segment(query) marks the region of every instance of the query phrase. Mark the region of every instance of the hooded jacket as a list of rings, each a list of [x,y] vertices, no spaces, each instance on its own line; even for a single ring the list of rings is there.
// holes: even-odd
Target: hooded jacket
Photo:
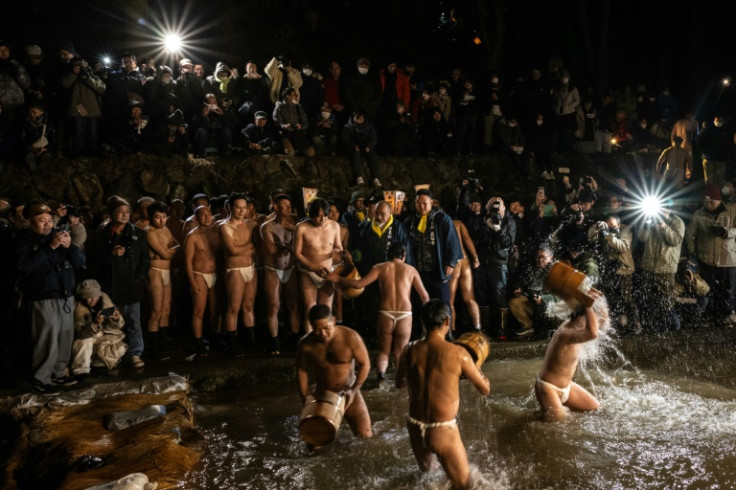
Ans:
[[[271,102],[275,104],[281,97],[281,93],[280,93],[284,79],[284,73],[278,68],[279,60],[274,56],[269,62],[264,69],[264,72],[269,79],[269,95]],[[286,75],[286,80],[289,86],[293,87],[296,91],[298,101],[300,96],[299,89],[303,85],[302,74],[297,70],[290,70]]]
[[[685,234],[685,225],[681,218],[671,213],[669,217],[663,221],[665,228],[660,228],[656,225],[645,225],[641,227],[638,234],[640,239],[644,244],[644,252],[640,263],[641,269],[654,274],[673,274],[677,272],[683,239]]]
[[[717,208],[715,213],[710,213],[702,207],[695,211],[693,218],[686,230],[685,235],[686,246],[690,254],[695,256],[698,261],[706,265],[717,267],[736,267],[736,205],[723,203]],[[726,229],[727,238],[716,232],[714,227],[722,227]]]

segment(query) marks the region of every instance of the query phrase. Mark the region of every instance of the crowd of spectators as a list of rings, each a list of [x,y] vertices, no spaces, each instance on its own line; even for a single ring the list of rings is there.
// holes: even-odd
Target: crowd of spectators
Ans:
[[[736,325],[736,194],[727,169],[734,151],[734,128],[722,114],[701,126],[692,115],[683,115],[667,86],[658,95],[641,87],[598,95],[575,86],[567,69],[552,66],[546,78],[538,68],[507,85],[497,73],[481,84],[455,69],[446,80],[419,80],[412,64],[401,68],[392,60],[379,69],[365,57],[344,77],[341,64],[333,60],[324,76],[304,60],[297,69],[287,57],[273,57],[259,74],[257,63],[247,62],[244,75],[220,61],[209,76],[200,64],[183,58],[174,69],[125,53],[117,69],[88,64],[67,41],[55,60],[45,60],[39,46],[27,46],[25,63],[14,60],[6,43],[0,42],[0,159],[39,168],[61,152],[69,156],[139,152],[227,154],[237,148],[249,154],[342,154],[348,156],[357,184],[363,184],[363,159],[369,166],[375,187],[380,187],[377,154],[412,155],[468,154],[492,150],[506,154],[521,175],[542,183],[534,196],[510,196],[502,188],[488,194],[473,175],[459,183],[457,203],[438,203],[429,191],[418,191],[414,210],[405,205],[401,215],[393,216],[382,194],[350,196],[348,209],[342,209],[343,195],[330,201],[330,218],[341,222],[341,236],[362,274],[386,259],[387,243],[401,242],[430,294],[450,303],[450,281],[464,260],[473,284],[461,285],[469,319],[458,323],[500,338],[545,336],[555,321],[548,306],[560,301],[543,288],[546,272],[555,260],[569,261],[606,294],[620,333],[680,328],[682,315],[729,327]],[[142,197],[134,208],[122,197],[110,196],[106,214],[59,203],[0,201],[3,268],[3,325],[30,320],[36,390],[47,393],[55,384],[70,384],[96,366],[113,368],[121,359],[137,369],[143,367],[144,337],[152,358],[162,359],[162,339],[170,318],[185,325],[194,275],[184,273],[183,253],[188,239],[199,234],[192,253],[211,253],[213,271],[198,272],[209,290],[215,282],[215,253],[204,229],[233,216],[262,225],[266,220],[292,216],[285,192],[259,207],[251,195],[194,196],[188,218],[182,201],[159,203]],[[598,183],[594,175],[575,178],[553,166],[553,152],[603,153],[618,150],[660,155],[647,178],[660,183],[664,201],[648,218],[640,214],[637,195],[625,178]],[[376,292],[369,289],[363,299],[354,300],[344,317],[369,338]],[[223,302],[207,298],[193,310],[200,322],[208,303],[210,334],[195,331],[199,355],[206,353],[203,336],[217,343]],[[668,199],[696,179],[702,165],[705,183],[702,205],[692,206]],[[261,254],[262,228],[253,228],[253,256]],[[280,254],[292,253],[290,241],[272,246]],[[10,351],[23,340],[11,333]],[[231,337],[222,347],[237,353]],[[169,261],[172,269],[160,269],[157,263]],[[161,306],[166,294],[174,308]],[[243,312],[253,315],[252,302]]]
[[[468,154],[495,151],[507,154],[524,177],[541,170],[544,178],[553,178],[552,153],[576,150],[581,153],[660,150],[668,146],[671,128],[681,112],[668,86],[654,92],[643,85],[602,93],[576,85],[567,69],[551,61],[544,74],[540,66],[514,79],[497,74],[477,78],[456,67],[444,77],[422,78],[413,63],[400,66],[393,57],[381,64],[363,57],[345,65],[337,60],[321,68],[304,59],[297,62],[281,55],[268,60],[261,71],[255,60],[245,63],[243,73],[225,61],[218,61],[210,72],[199,60],[179,59],[170,66],[159,65],[153,58],[139,59],[132,53],[124,53],[109,66],[83,58],[67,40],[56,53],[47,56],[39,45],[27,45],[21,56],[0,40],[0,162],[24,161],[31,170],[61,154],[68,156],[153,152],[161,154],[227,155],[234,151],[255,154],[345,155],[349,158],[356,182],[365,182],[361,167],[364,158],[376,183],[380,184],[375,155],[433,155]],[[698,132],[693,119],[685,131]]]

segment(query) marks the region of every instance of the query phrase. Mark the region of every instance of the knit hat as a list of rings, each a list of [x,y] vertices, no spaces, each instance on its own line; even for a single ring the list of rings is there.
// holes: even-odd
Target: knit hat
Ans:
[[[107,202],[108,210],[111,215],[116,209],[122,206],[130,206],[129,202],[121,197],[116,195],[108,197]]]
[[[257,111],[256,113],[255,111],[254,118],[257,119],[267,119],[268,117],[266,112],[264,111]]]
[[[64,41],[63,41],[60,47],[60,51],[66,51],[72,54],[76,55],[76,51],[71,41],[66,40]]]
[[[168,73],[169,75],[173,75],[173,72],[171,68],[167,66],[163,65],[162,65],[159,67],[158,74],[160,78],[164,73]]]
[[[357,200],[361,199],[365,199],[365,196],[363,192],[357,190],[352,193],[349,203],[353,206]]]
[[[23,212],[23,216],[27,219],[29,219],[42,214],[53,214],[51,209],[46,202],[39,200],[35,200],[30,202],[24,207]]]
[[[29,45],[25,47],[26,53],[28,57],[38,56],[42,56],[42,49],[37,45]]]
[[[193,62],[189,59],[185,58],[181,60],[180,59],[179,65],[180,67],[187,66],[193,66]]]
[[[721,190],[715,185],[710,184],[712,185],[707,185],[705,188],[705,197],[707,197],[711,199],[712,200],[718,200],[718,201],[722,200]]]
[[[78,294],[80,298],[85,299],[99,298],[102,294],[102,290],[100,284],[94,279],[86,279],[79,283],[76,289],[76,293]]]
[[[356,65],[367,65],[369,68],[371,64],[371,63],[369,59],[364,57],[362,57],[357,60]]]

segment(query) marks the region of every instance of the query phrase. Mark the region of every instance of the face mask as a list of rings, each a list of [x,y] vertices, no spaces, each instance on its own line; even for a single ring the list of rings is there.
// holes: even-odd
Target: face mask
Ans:
[[[311,76],[313,72],[311,69],[304,69],[303,72],[304,75],[307,76]]]
[[[539,126],[543,125],[543,121],[542,119],[538,119],[536,122],[537,125]]]
[[[664,90],[663,95],[667,96],[671,93],[669,91],[665,91]]]
[[[323,119],[329,119],[331,115],[331,113],[329,112],[321,112],[321,115]]]
[[[642,123],[641,126],[642,129],[646,129],[647,128],[647,124],[646,123]]]
[[[723,186],[721,190],[721,194],[724,196],[730,196],[731,194],[731,187],[726,185],[724,186]]]
[[[512,123],[514,122],[510,123],[509,122],[509,127],[514,128],[516,128],[518,125],[518,123]]]
[[[165,77],[161,78],[161,83],[165,85],[166,85],[170,84],[172,79],[171,78],[171,77],[166,76],[168,77]]]
[[[492,78],[491,80],[491,84],[494,85],[498,85],[499,83],[499,79],[497,78]]]
[[[564,85],[565,84],[569,83],[569,78],[562,78],[561,81]]]
[[[721,121],[717,121],[719,122],[714,122],[714,126],[719,128],[723,126],[723,122]]]
[[[300,102],[296,99],[294,99],[290,101],[291,103],[295,105],[299,103]]]
[[[366,75],[368,72],[368,68],[363,67],[359,67],[361,68],[358,68],[358,72],[362,75]]]

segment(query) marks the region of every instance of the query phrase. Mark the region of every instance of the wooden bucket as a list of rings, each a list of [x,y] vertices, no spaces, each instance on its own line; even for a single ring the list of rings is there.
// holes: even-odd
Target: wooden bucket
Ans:
[[[331,391],[326,391],[319,394],[320,400],[311,395],[307,397],[301,414],[301,418],[299,428],[301,438],[308,444],[315,446],[324,446],[333,442],[336,437],[344,414],[345,406],[345,397]]]
[[[361,276],[354,265],[350,263],[340,263],[334,271],[336,274],[346,279],[353,280],[360,280]],[[343,298],[350,300],[355,298],[362,294],[365,288],[356,289],[352,288],[341,288],[343,293]]]
[[[463,347],[468,351],[476,365],[480,368],[490,354],[490,341],[482,332],[468,332],[457,338],[454,343]]]
[[[563,262],[556,262],[552,266],[544,282],[544,287],[557,296],[566,301],[572,301],[581,303],[587,307],[591,307],[594,303],[594,299],[579,289],[582,283],[587,279],[586,275]]]

